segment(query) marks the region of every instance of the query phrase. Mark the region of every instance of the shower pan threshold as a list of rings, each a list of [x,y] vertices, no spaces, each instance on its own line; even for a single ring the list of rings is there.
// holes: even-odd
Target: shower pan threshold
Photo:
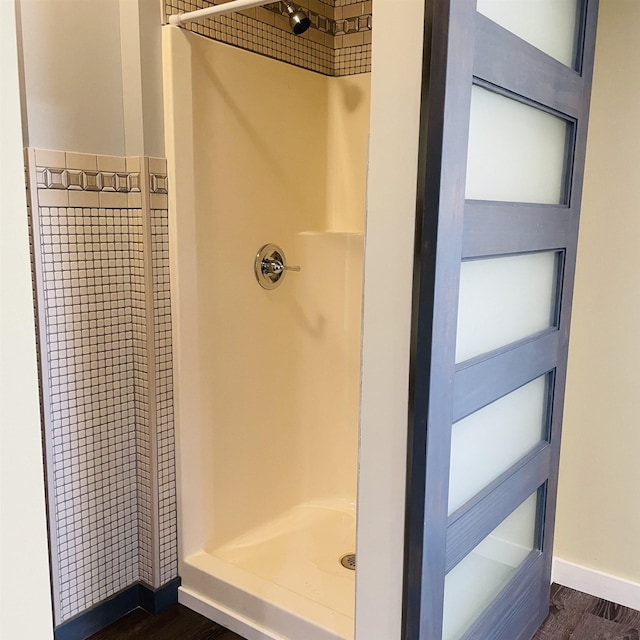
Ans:
[[[355,550],[355,509],[342,503],[300,504],[274,520],[259,526],[220,547],[202,550],[186,558],[181,567],[182,586],[179,593],[180,602],[250,640],[349,640],[353,639],[355,587],[355,573],[340,565],[340,557]]]

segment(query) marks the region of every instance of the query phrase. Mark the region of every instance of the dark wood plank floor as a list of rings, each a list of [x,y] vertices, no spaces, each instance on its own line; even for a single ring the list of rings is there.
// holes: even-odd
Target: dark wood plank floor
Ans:
[[[640,612],[630,609],[563,587],[552,585],[550,615],[533,640],[640,640]],[[132,612],[106,629],[93,636],[89,640],[244,640],[238,636],[190,610],[179,605],[161,614],[154,616],[139,609]]]
[[[152,615],[141,609],[136,609],[102,631],[92,636],[89,640],[244,640],[239,636],[185,607],[178,605],[158,615]]]
[[[640,640],[640,612],[557,585],[552,585],[550,613],[543,626],[533,640]]]

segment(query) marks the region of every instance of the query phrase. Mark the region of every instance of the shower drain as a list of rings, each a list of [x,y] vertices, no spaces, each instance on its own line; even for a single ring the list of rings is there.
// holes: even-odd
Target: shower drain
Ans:
[[[344,554],[340,559],[342,566],[350,570],[356,570],[356,557],[355,553]]]

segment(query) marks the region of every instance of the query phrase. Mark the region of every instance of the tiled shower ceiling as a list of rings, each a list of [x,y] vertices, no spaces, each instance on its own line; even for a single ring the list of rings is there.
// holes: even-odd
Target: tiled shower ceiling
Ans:
[[[313,24],[307,32],[299,36],[294,35],[289,28],[286,9],[281,1],[259,7],[201,20],[185,25],[192,32],[310,70],[331,76],[343,76],[369,72],[371,67],[372,0],[299,0],[293,4],[305,8]],[[165,0],[165,22],[168,15],[187,12],[222,3],[203,0]]]

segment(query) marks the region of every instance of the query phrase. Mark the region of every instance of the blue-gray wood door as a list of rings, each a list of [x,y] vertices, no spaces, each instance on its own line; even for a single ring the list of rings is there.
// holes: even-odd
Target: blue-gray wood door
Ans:
[[[476,0],[427,0],[416,236],[410,394],[403,640],[530,640],[548,613],[548,607],[561,428],[572,296],[598,6],[597,0],[577,0],[572,60],[562,62],[476,10]],[[509,106],[534,108],[538,116],[562,123],[565,139],[557,202],[524,198],[470,198],[467,170],[472,113],[472,96],[486,97],[508,99]],[[553,293],[548,326],[469,356],[457,357],[461,275],[471,261],[546,255],[553,255]],[[452,435],[463,420],[535,381],[544,383],[544,410],[539,441],[474,493],[452,508],[450,494]],[[535,506],[531,548],[514,545],[515,552],[524,551],[494,594],[487,585],[487,604],[464,623],[455,598],[446,605],[455,624],[443,632],[443,611],[454,569],[490,538],[500,524],[531,500]],[[462,582],[472,590],[475,578],[483,590],[485,577],[481,573]]]

